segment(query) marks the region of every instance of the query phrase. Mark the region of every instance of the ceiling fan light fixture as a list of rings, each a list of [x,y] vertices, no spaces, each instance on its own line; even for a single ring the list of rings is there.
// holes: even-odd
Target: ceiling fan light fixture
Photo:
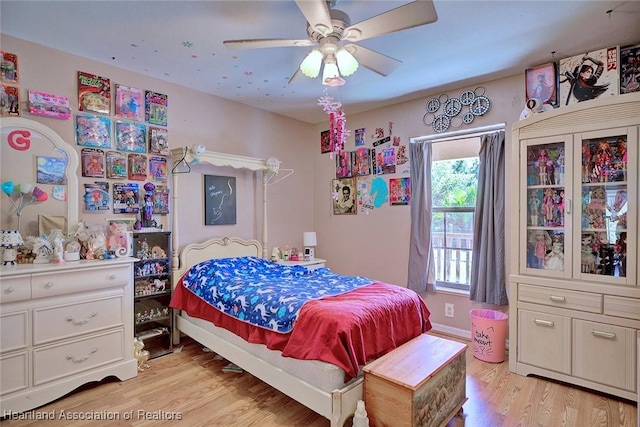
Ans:
[[[336,53],[336,58],[338,67],[341,74],[346,77],[352,75],[357,69],[359,65],[355,57],[348,51],[342,46]]]
[[[308,77],[313,78],[318,77],[322,63],[323,55],[318,49],[313,49],[305,58],[300,65],[300,69],[303,74]]]
[[[325,62],[322,79],[322,84],[330,86],[341,86],[345,84],[345,80],[341,77],[335,60]]]

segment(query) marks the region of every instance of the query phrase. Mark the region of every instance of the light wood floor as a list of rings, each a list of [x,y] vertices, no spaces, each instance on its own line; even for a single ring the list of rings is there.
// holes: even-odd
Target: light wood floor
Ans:
[[[214,360],[213,355],[202,351],[202,345],[185,340],[183,350],[151,361],[151,368],[128,381],[106,380],[97,385],[85,386],[64,398],[38,409],[39,413],[56,411],[56,421],[3,420],[1,426],[143,426],[166,425],[240,427],[256,426],[329,427],[330,422],[248,374],[226,373],[220,371],[227,362]],[[531,377],[524,377],[509,373],[507,363],[493,364],[476,360],[469,349],[467,355],[467,403],[463,406],[464,414],[453,419],[446,427],[513,427],[517,426],[584,427],[592,426],[611,427],[637,427],[637,408],[635,403],[615,399],[565,385]],[[121,421],[72,421],[60,419],[61,410],[73,415],[79,414],[100,415],[117,414]],[[140,418],[138,411],[147,417],[164,417],[165,421]],[[133,411],[133,420],[124,421],[124,414]],[[172,415],[181,419],[165,420]]]

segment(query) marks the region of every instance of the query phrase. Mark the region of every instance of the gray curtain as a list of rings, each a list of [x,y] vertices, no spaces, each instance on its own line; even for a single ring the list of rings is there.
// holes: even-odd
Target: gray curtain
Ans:
[[[479,158],[480,159],[474,229],[473,254],[470,279],[470,300],[496,305],[508,305],[506,286],[505,259],[505,155],[504,151],[505,139],[504,130],[482,136]]]
[[[434,261],[434,256],[431,239],[432,203],[431,186],[431,172],[432,150],[430,142],[409,143],[409,154],[411,173],[411,184],[412,198],[410,207],[411,217],[410,240],[408,275],[408,288],[418,292],[422,292],[434,289],[435,276]]]

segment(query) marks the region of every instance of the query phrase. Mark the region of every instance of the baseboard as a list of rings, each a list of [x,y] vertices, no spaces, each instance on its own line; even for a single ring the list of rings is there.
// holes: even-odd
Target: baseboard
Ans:
[[[461,339],[470,340],[471,335],[471,331],[453,327],[446,325],[435,323],[431,323],[433,331],[453,336]]]
[[[431,323],[433,331],[463,339],[470,341],[471,339],[471,331],[463,329],[451,327],[451,326],[435,323]],[[505,348],[509,350],[509,339],[507,339],[505,344]]]

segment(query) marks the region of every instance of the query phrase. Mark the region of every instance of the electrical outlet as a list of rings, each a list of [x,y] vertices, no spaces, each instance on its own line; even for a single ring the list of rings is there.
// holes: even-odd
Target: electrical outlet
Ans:
[[[454,317],[454,304],[449,303],[445,303],[445,317],[449,317],[452,318]]]

